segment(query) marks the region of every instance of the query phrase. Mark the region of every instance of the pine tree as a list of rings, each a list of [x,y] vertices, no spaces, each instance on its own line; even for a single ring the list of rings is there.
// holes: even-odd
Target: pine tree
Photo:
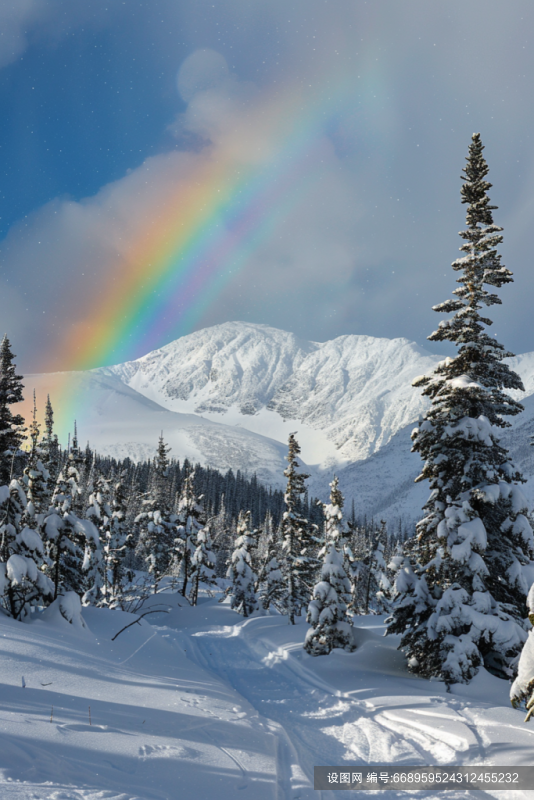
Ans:
[[[44,604],[52,599],[53,584],[40,568],[43,562],[44,547],[39,533],[25,525],[27,499],[20,481],[13,479],[9,487],[0,487],[0,603],[5,612],[17,620],[24,619],[28,614],[31,606]]]
[[[343,565],[343,556],[341,550],[343,539],[341,523],[342,519],[343,498],[338,485],[338,478],[331,483],[330,504],[323,504],[325,520],[325,543],[319,555],[323,557],[320,580],[314,587],[312,599],[308,607],[307,622],[312,626],[305,636],[304,648],[309,654],[315,656],[329,654],[333,648],[342,648],[349,651],[354,649],[351,624],[347,612],[351,586]]]
[[[366,600],[367,614],[370,609],[376,613],[382,613],[390,611],[389,596],[392,586],[387,574],[387,566],[385,557],[385,553],[387,545],[387,538],[386,523],[382,521],[381,526],[376,543],[370,557],[368,582]]]
[[[520,378],[502,361],[512,355],[485,329],[492,321],[480,313],[482,307],[502,303],[499,297],[484,286],[499,288],[512,281],[512,273],[502,265],[496,248],[502,241],[501,228],[494,224],[488,192],[491,184],[485,180],[488,171],[479,134],[473,134],[463,178],[462,203],[467,204],[467,229],[461,232],[463,257],[455,261],[452,268],[460,274],[454,298],[433,308],[439,313],[452,313],[428,339],[432,341],[450,341],[458,347],[458,355],[440,362],[432,374],[414,381],[432,401],[429,411],[412,435],[414,451],[419,453],[425,463],[418,480],[429,479],[431,494],[416,530],[421,564],[418,605],[419,613],[407,620],[401,643],[411,669],[424,677],[438,676],[448,683],[471,681],[481,663],[497,675],[510,676],[526,633],[523,618],[527,587],[521,569],[534,554],[533,534],[525,514],[527,504],[517,483],[523,480],[500,443],[499,430],[510,425],[502,417],[519,413],[523,408],[508,392],[523,388]],[[396,611],[393,616],[393,628],[399,628]]]
[[[232,551],[232,543],[230,528],[230,523],[225,506],[225,496],[223,492],[221,498],[219,510],[212,523],[213,537],[213,545],[216,555],[215,571],[218,578],[225,578]]]
[[[71,591],[83,596],[91,587],[90,582],[92,580],[90,552],[99,548],[100,544],[98,530],[91,520],[82,518],[84,488],[80,483],[80,475],[83,475],[83,459],[78,451],[76,429],[65,465],[65,474],[60,470],[52,498],[51,505],[44,521],[44,534],[47,559],[45,570],[54,585],[54,600],[61,594]]]
[[[175,541],[175,561],[177,570],[182,582],[181,593],[186,598],[189,583],[195,571],[195,565],[192,560],[198,545],[197,536],[204,526],[205,518],[204,509],[202,505],[202,497],[197,497],[195,490],[195,471],[191,470],[185,475],[178,504],[178,526]]]
[[[43,454],[42,461],[49,475],[49,489],[55,485],[59,471],[59,445],[57,437],[53,432],[54,415],[52,405],[48,394],[45,412],[45,434],[41,443],[41,450]]]
[[[255,533],[251,532],[250,527],[251,513],[242,511],[239,515],[237,526],[237,537],[229,568],[226,577],[232,582],[227,591],[231,598],[231,608],[247,618],[257,607],[257,600],[255,592],[255,586],[256,576],[252,569],[251,560],[251,552],[254,545]]]
[[[524,703],[528,712],[524,722],[529,721],[534,714],[534,627],[530,631],[520,656],[518,667],[518,674],[511,688],[510,696],[513,707],[517,708]],[[534,584],[530,589],[527,600],[527,604],[529,613],[529,620],[532,626],[534,625]]]
[[[176,533],[176,517],[171,508],[168,453],[170,449],[165,443],[162,434],[159,439],[157,454],[150,477],[150,488],[142,503],[142,510],[136,519],[141,529],[138,546],[138,552],[146,563],[148,573],[152,576],[155,594],[162,579],[168,572],[171,564]]]
[[[24,439],[24,418],[19,414],[13,414],[10,406],[23,400],[22,389],[23,391],[22,377],[16,374],[16,370],[9,340],[5,334],[0,346],[0,485],[9,485],[12,475],[12,467],[13,461]]]
[[[192,585],[189,599],[192,606],[196,606],[198,599],[199,585],[202,583],[208,586],[216,585],[215,564],[216,557],[212,549],[212,543],[210,529],[210,525],[208,522],[196,535],[196,548],[191,558],[192,574]]]
[[[37,420],[36,398],[34,390],[34,399],[33,416],[29,428],[29,435],[31,446],[27,465],[24,470],[24,480],[28,502],[26,508],[25,515],[27,523],[31,527],[40,528],[44,517],[44,512],[48,511],[48,505],[50,497],[49,486],[49,473],[42,461],[44,454],[39,444],[40,426]]]
[[[282,526],[284,570],[286,585],[285,607],[289,623],[295,625],[295,617],[300,615],[303,606],[307,605],[311,595],[314,577],[318,563],[313,551],[315,543],[309,522],[300,512],[299,499],[305,492],[305,480],[310,476],[298,472],[300,448],[294,434],[290,434],[289,439],[287,460],[289,464],[284,473],[288,481],[284,498],[286,509],[283,514]]]
[[[84,605],[108,605],[105,587],[107,586],[106,561],[104,549],[110,537],[111,512],[110,489],[109,480],[97,472],[93,464],[91,468],[88,490],[89,491],[88,506],[84,516],[93,523],[98,532],[98,542],[91,540],[86,542],[83,568],[85,590],[82,601]]]
[[[75,421],[74,426],[74,433],[67,457],[66,470],[66,481],[69,487],[70,503],[70,511],[80,517],[84,516],[84,495],[85,461],[79,449],[77,433],[77,424]]]
[[[125,559],[132,547],[133,542],[127,519],[126,470],[122,470],[117,479],[112,480],[113,486],[111,505],[111,518],[105,534],[105,539],[103,547],[104,571],[104,583],[102,589],[103,603],[111,608],[119,607],[123,596],[124,582],[126,576]]]
[[[263,554],[259,564],[258,575],[255,590],[264,613],[268,611],[271,605],[281,609],[285,592],[285,584],[278,557],[280,550],[280,532],[274,529],[271,512],[267,512],[262,530],[263,548]]]

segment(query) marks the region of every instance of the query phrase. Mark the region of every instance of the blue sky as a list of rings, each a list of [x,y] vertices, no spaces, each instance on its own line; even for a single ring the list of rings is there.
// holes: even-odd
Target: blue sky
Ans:
[[[439,320],[430,307],[448,298],[456,280],[449,264],[456,258],[464,212],[459,200],[460,175],[472,131],[480,131],[486,147],[498,223],[504,225],[503,261],[515,273],[515,285],[502,289],[503,306],[493,312],[496,333],[505,346],[518,352],[534,350],[529,301],[534,287],[530,241],[534,204],[534,164],[531,131],[532,109],[534,8],[525,0],[510,3],[485,0],[347,2],[343,0],[224,0],[220,2],[100,0],[25,0],[16,4],[0,0],[0,315],[24,370],[66,366],[53,359],[76,322],[82,297],[104,291],[115,266],[108,253],[112,237],[127,237],[165,189],[165,160],[181,152],[193,155],[199,164],[216,147],[221,126],[232,127],[212,90],[210,112],[202,125],[190,123],[205,88],[202,54],[212,50],[225,60],[235,86],[273,93],[299,81],[309,94],[336,62],[336,74],[355,87],[333,124],[322,132],[325,146],[317,151],[324,164],[319,192],[304,198],[289,222],[258,248],[238,277],[205,310],[196,327],[238,318],[271,324],[318,341],[348,333],[411,338],[422,344]],[[184,62],[196,65],[198,84],[184,100],[176,85]],[[161,166],[144,196],[140,188],[133,208],[131,184],[140,187],[147,162]],[[235,127],[236,147],[246,143],[244,131]]]

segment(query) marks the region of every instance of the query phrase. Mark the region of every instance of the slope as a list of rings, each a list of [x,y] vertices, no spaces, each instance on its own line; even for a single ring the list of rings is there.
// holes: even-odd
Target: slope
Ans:
[[[299,438],[306,462],[325,468],[366,458],[388,442],[397,431],[418,417],[426,403],[410,385],[414,377],[433,368],[439,359],[405,339],[378,339],[366,336],[344,336],[322,344],[298,340],[293,334],[263,325],[240,322],[230,322],[193,333],[137,360],[105,369],[142,394],[175,411],[198,414],[263,433],[283,443],[298,422]]]
[[[135,361],[85,373],[26,376],[27,400],[24,411],[28,419],[32,387],[37,387],[39,404],[49,391],[60,418],[68,414],[69,429],[76,416],[82,441],[87,440],[101,453],[136,459],[152,457],[161,430],[173,448],[172,455],[215,467],[223,472],[230,468],[252,475],[255,471],[264,484],[283,487],[287,435],[296,429],[313,496],[326,497],[334,470],[339,475],[342,488],[349,502],[354,498],[358,514],[384,518],[390,522],[417,518],[426,496],[426,487],[412,484],[419,471],[419,460],[410,454],[410,432],[427,403],[411,385],[414,376],[431,371],[440,359],[404,339],[387,340],[363,336],[343,336],[326,343],[304,342],[288,332],[253,323],[231,322],[192,333]],[[534,353],[527,353],[511,359],[511,366],[519,372],[526,386],[525,413],[516,418],[504,439],[527,476],[534,476],[534,452],[527,447],[528,435],[534,431],[534,406],[529,399],[534,390]],[[534,495],[529,481],[527,494]]]
[[[72,420],[68,420],[70,428],[76,417],[81,443],[89,441],[92,448],[102,455],[140,460],[154,457],[157,447],[158,438],[162,432],[166,441],[171,447],[171,456],[182,460],[187,457],[194,463],[200,462],[223,472],[239,469],[250,477],[255,471],[260,481],[268,485],[277,485],[283,481],[285,445],[243,428],[230,427],[194,414],[184,414],[166,409],[127,386],[116,376],[95,371],[56,374],[48,373],[25,376],[27,402],[25,412],[28,420],[31,392],[34,388],[39,399],[51,395],[57,415],[65,417],[65,406],[72,408]],[[67,384],[67,390],[57,391],[59,381]],[[59,396],[59,403],[54,403],[55,396]]]
[[[288,626],[282,616],[242,618],[223,604],[205,598],[197,608],[179,607],[177,595],[161,595],[171,613],[152,616],[111,638],[135,617],[121,612],[90,608],[83,610],[88,627],[78,631],[57,615],[37,616],[27,625],[1,617],[0,690],[2,722],[0,756],[0,797],[12,800],[169,800],[174,797],[231,800],[237,797],[258,800],[334,800],[334,793],[313,791],[313,765],[420,764],[511,765],[530,764],[534,729],[523,723],[523,713],[508,707],[508,685],[482,670],[470,687],[455,686],[449,694],[440,682],[428,682],[408,674],[393,637],[383,638],[380,617],[359,618],[355,636],[359,647],[353,654],[337,651],[325,658],[312,658],[301,649],[306,625]],[[388,800],[402,796],[392,789],[381,796]],[[424,797],[441,797],[440,793],[429,791]]]

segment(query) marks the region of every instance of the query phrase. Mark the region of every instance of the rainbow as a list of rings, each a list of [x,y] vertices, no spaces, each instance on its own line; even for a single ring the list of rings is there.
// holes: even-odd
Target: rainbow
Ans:
[[[283,94],[265,98],[260,105],[254,125],[261,130],[262,139],[268,142],[266,163],[236,166],[235,154],[220,152],[207,153],[192,173],[181,181],[154,219],[148,219],[118,263],[111,266],[108,286],[102,287],[98,301],[79,313],[74,335],[69,336],[62,353],[53,356],[69,369],[85,369],[135,358],[191,330],[207,308],[246,265],[251,254],[277,227],[310,189],[319,174],[318,159],[313,159],[313,150],[321,147],[321,138],[341,105],[346,103],[348,86],[344,83],[334,92],[322,86],[308,100],[306,105],[295,103],[300,87],[286,87]]]
[[[285,86],[283,90],[266,94],[254,107],[253,130],[260,132],[268,155],[258,163],[236,165],[236,155],[221,148],[204,153],[159,206],[156,216],[146,220],[117,263],[111,265],[108,285],[100,288],[98,303],[93,299],[76,313],[78,320],[61,353],[54,353],[54,362],[63,364],[67,370],[83,370],[136,358],[192,330],[202,320],[202,316],[246,266],[254,251],[275,232],[277,228],[313,187],[320,174],[320,158],[314,157],[325,145],[324,134],[338,117],[365,95],[365,88],[345,69],[315,82],[312,92],[298,83]],[[59,376],[58,399],[53,400],[63,422],[62,428],[71,427],[74,416],[83,417],[78,398],[69,392],[68,381]]]

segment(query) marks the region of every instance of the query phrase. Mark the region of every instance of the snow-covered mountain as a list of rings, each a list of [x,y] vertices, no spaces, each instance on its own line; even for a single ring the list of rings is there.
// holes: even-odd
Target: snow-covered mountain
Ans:
[[[141,460],[154,457],[161,432],[172,449],[170,455],[181,460],[187,457],[192,462],[211,466],[224,473],[231,468],[251,475],[255,472],[261,482],[267,485],[282,485],[287,446],[281,443],[242,428],[229,426],[203,418],[198,415],[170,411],[122,383],[118,377],[93,371],[65,373],[49,373],[25,376],[25,384],[28,390],[25,413],[28,420],[28,399],[35,388],[38,399],[50,395],[57,417],[63,418],[68,412],[72,420],[77,419],[79,436],[82,447],[88,439],[92,448],[102,455]]]
[[[418,418],[425,405],[420,392],[410,387],[413,378],[432,369],[439,359],[406,339],[381,339],[357,335],[343,336],[324,343],[306,342],[287,332],[258,324],[231,322],[205,329],[186,336],[137,360],[98,371],[116,376],[136,391],[173,411],[198,414],[205,418],[244,428],[286,443],[288,432],[298,429],[304,460],[323,469],[364,459],[376,452],[407,424]]]
[[[411,384],[416,376],[431,371],[441,358],[404,339],[379,339],[360,335],[343,336],[325,343],[307,342],[290,333],[259,324],[232,322],[197,331],[137,360],[86,372],[26,376],[27,397],[35,387],[41,399],[49,392],[59,417],[78,418],[81,442],[88,440],[100,453],[137,459],[153,456],[161,430],[175,457],[212,466],[224,472],[230,468],[258,476],[265,484],[282,487],[288,432],[297,431],[304,461],[310,473],[310,492],[325,498],[335,469],[348,500],[354,499],[359,512],[389,520],[417,518],[428,493],[427,486],[412,483],[420,469],[420,458],[410,453],[410,433],[427,402]],[[529,437],[534,431],[534,352],[512,358],[511,365],[523,377],[525,410],[505,434],[505,442],[525,475],[534,477],[534,449],[529,447]],[[534,495],[534,481],[527,485],[527,493]]]

